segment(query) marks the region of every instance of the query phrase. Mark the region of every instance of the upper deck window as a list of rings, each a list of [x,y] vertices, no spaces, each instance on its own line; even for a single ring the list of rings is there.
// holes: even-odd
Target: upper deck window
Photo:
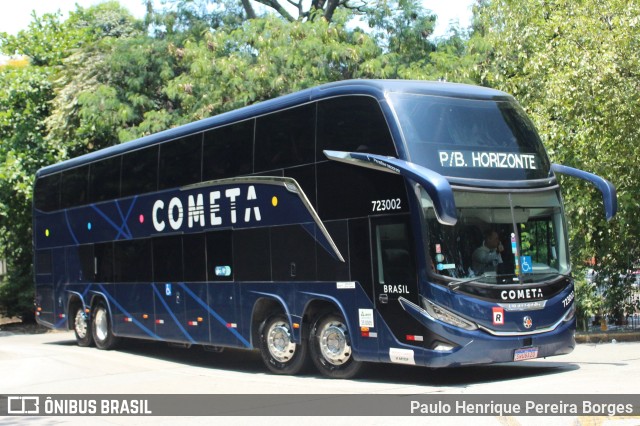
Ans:
[[[318,150],[317,157],[318,161],[325,158],[322,152],[324,150],[333,150],[351,152],[361,152],[389,156],[396,156],[396,150],[388,126],[378,102],[373,98],[366,96],[342,96],[319,102],[318,107]]]
[[[158,145],[131,152],[123,155],[122,162],[121,195],[123,197],[155,191],[157,190],[158,164]]]
[[[199,133],[165,143],[160,145],[159,172],[159,180],[158,189],[165,189],[201,182],[202,135],[203,134]]]
[[[46,176],[37,179],[35,184],[34,201],[35,208],[42,211],[51,211],[59,209],[60,205],[60,173]]]
[[[88,179],[89,166],[84,166],[64,171],[61,175],[61,182],[60,187],[61,193],[60,198],[61,208],[68,208],[87,203]]]
[[[549,162],[545,151],[533,125],[516,102],[508,99],[496,100],[476,100],[412,94],[392,94],[391,96],[409,151],[412,162],[420,164],[446,176],[496,180],[520,180],[545,178],[549,176]]]
[[[120,193],[121,156],[117,156],[99,161],[90,165],[89,190],[89,201],[93,203],[113,199],[119,197]]]
[[[206,181],[231,177],[241,175],[252,173],[253,153],[254,119],[241,122],[211,130],[204,133],[203,151],[202,180]]]
[[[255,172],[280,169],[314,162],[314,136],[315,104],[309,104],[263,116],[256,120],[255,153]]]

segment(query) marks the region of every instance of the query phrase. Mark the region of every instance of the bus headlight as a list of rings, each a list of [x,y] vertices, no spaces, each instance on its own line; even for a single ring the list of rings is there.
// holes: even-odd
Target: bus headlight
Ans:
[[[435,319],[439,320],[448,324],[471,331],[478,329],[477,325],[442,307],[422,297],[423,306],[429,315]]]

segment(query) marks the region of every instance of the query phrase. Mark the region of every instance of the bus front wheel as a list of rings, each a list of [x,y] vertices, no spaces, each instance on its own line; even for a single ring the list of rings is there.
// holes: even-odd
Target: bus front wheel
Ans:
[[[106,305],[103,301],[98,301],[93,310],[92,331],[93,339],[98,349],[107,350],[113,349],[118,344],[118,338],[113,334],[112,327],[112,320]]]
[[[73,326],[77,344],[81,347],[87,347],[93,345],[93,338],[91,326],[91,322],[82,305],[76,305],[72,310]]]
[[[311,357],[317,369],[326,377],[338,379],[347,379],[355,377],[360,371],[364,363],[354,360],[351,348],[351,341],[348,330],[344,319],[340,314],[334,313],[328,313],[318,317],[312,328],[309,340]]]
[[[285,315],[279,314],[265,319],[261,325],[260,330],[260,350],[262,358],[265,364],[270,371],[276,374],[294,375],[303,370],[307,362],[307,346],[304,341],[300,344],[297,344],[293,341],[290,324]]]

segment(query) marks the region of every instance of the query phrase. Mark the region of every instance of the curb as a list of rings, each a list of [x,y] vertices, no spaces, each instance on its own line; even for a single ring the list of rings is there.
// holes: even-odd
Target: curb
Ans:
[[[576,343],[611,343],[613,339],[617,342],[635,342],[640,341],[640,332],[603,332],[601,333],[576,333],[575,340],[576,338]]]

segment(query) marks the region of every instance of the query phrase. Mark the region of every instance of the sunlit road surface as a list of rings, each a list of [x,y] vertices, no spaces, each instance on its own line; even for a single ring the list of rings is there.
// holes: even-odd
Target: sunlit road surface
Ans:
[[[38,394],[334,394],[396,394],[409,395],[456,394],[640,394],[640,343],[579,344],[573,353],[564,356],[506,364],[434,370],[400,365],[372,364],[360,379],[349,380],[332,380],[324,378],[312,371],[301,376],[277,376],[268,373],[257,352],[226,350],[221,353],[204,352],[199,346],[188,349],[170,347],[161,343],[127,340],[118,350],[108,351],[76,347],[73,332],[56,332],[36,335],[0,335],[0,395]],[[99,424],[232,424],[289,425],[418,424],[531,425],[613,425],[617,426],[640,425],[640,418],[618,418],[569,416],[561,417],[410,417],[399,418],[387,417],[212,417],[76,417],[8,418],[0,419],[0,424],[78,424],[88,422]]]

